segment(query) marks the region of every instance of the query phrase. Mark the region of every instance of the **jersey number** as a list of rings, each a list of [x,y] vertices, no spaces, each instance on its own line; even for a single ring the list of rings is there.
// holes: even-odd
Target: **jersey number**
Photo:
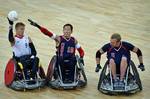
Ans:
[[[67,52],[68,53],[74,53],[74,47],[68,47]]]

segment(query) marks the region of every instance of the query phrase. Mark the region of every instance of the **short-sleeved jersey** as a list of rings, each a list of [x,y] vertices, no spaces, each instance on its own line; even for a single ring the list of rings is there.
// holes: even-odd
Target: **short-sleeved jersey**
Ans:
[[[110,43],[106,44],[102,47],[102,50],[105,52],[107,52],[107,57],[108,59],[112,58],[117,59],[121,59],[123,55],[124,56],[126,56],[130,61],[131,54],[130,56],[130,51],[132,51],[134,47],[132,44],[124,41],[123,40],[118,48],[112,47]]]
[[[76,56],[75,55],[75,51],[76,47],[75,49],[76,42],[75,44],[75,38],[73,37],[69,37],[71,38],[67,39],[62,36],[60,36],[60,42],[58,47],[57,48],[57,52],[58,56],[60,56],[64,58],[68,58]]]

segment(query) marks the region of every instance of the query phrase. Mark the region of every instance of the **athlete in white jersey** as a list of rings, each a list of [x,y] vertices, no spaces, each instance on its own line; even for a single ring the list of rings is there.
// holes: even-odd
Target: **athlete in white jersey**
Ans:
[[[36,57],[36,55],[37,53],[33,43],[32,42],[31,38],[25,35],[24,36],[25,24],[21,22],[16,23],[15,27],[16,33],[15,37],[13,34],[13,22],[8,19],[10,26],[9,25],[9,30],[8,39],[12,47],[13,51],[13,57],[17,62],[21,62],[24,68],[22,69],[24,69],[25,77],[26,79],[30,79],[30,78],[27,72],[29,68],[30,69],[32,70],[32,74],[31,76],[34,80],[36,72],[38,67],[39,59],[40,58]],[[32,64],[30,65],[32,67],[28,67],[29,65],[26,64]]]
[[[22,38],[14,37],[15,40],[15,44],[12,46],[13,50],[15,56],[18,57],[25,55],[31,55],[31,49],[29,45],[29,37],[27,36],[23,36]]]

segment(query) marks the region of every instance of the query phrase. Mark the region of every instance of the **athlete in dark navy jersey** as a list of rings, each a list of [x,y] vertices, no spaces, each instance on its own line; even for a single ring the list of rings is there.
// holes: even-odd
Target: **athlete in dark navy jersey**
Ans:
[[[103,46],[102,49],[104,52],[107,52],[107,56],[108,60],[113,59],[115,60],[116,65],[120,65],[121,59],[122,57],[126,57],[127,58],[127,62],[129,65],[130,60],[131,56],[130,58],[131,54],[130,56],[130,51],[132,51],[134,47],[133,45],[127,42],[123,41],[121,42],[120,43],[119,47],[114,47],[110,44],[112,43],[109,43]]]
[[[75,55],[75,50],[77,49],[80,55],[80,57],[79,61],[84,65],[83,56],[84,58],[84,52],[82,48],[75,38],[71,36],[71,35],[73,31],[73,26],[70,24],[65,24],[63,27],[63,35],[56,35],[56,34],[49,31],[45,28],[41,26],[29,19],[30,24],[40,29],[42,33],[48,36],[54,40],[55,40],[56,44],[56,46],[57,52],[56,50],[57,59],[56,66],[60,65],[60,68],[62,68],[62,74],[64,78],[62,78],[63,80],[64,81],[66,73],[63,71],[69,70],[69,74],[66,74],[70,76],[69,79],[71,81],[73,81],[74,77],[74,69],[77,61]]]
[[[84,66],[83,56],[84,58],[84,52],[82,48],[76,39],[73,37],[71,35],[73,31],[73,26],[70,24],[65,24],[63,27],[63,35],[56,35],[56,34],[49,31],[45,28],[41,26],[29,19],[27,20],[31,23],[30,24],[40,29],[40,31],[44,34],[48,36],[54,40],[55,40],[56,44],[57,52],[56,50],[57,55],[59,58],[64,60],[65,59],[73,58],[74,57],[75,59],[75,50],[77,49],[80,55],[80,59],[81,63],[83,63]]]
[[[75,44],[76,46],[75,42],[75,38],[73,37],[69,37],[71,38],[67,39],[62,36],[60,36],[60,39],[61,41],[58,47],[58,51],[57,49],[58,53],[58,55],[61,57],[65,58],[74,57],[75,53],[75,48],[76,50]]]
[[[107,53],[107,57],[109,64],[109,65],[111,68],[112,73],[114,81],[116,78],[116,73],[119,74],[120,74],[120,81],[124,81],[123,80],[126,70],[127,66],[128,66],[131,59],[130,51],[135,52],[137,54],[139,61],[140,64],[139,67],[143,72],[145,69],[143,63],[142,53],[141,50],[130,43],[123,41],[121,41],[121,37],[120,34],[114,33],[111,37],[110,43],[106,44],[100,49],[96,52],[96,61],[97,65],[95,71],[95,72],[99,72],[99,69],[101,69],[100,62],[101,54],[105,53],[106,51]]]
[[[57,49],[56,53],[57,57],[56,67],[57,69],[59,65],[60,67],[61,68],[63,77],[62,76],[63,81],[73,81],[74,79],[75,66],[77,62],[75,55],[75,50],[77,49],[80,55],[80,57],[79,61],[84,65],[83,56],[84,58],[84,52],[82,48],[75,38],[71,36],[71,35],[73,31],[73,26],[70,24],[65,24],[63,27],[63,35],[56,35],[56,34],[49,31],[45,28],[41,26],[29,19],[30,24],[40,29],[40,31],[44,34],[48,36],[54,40],[55,40],[56,44],[56,49]],[[67,74],[66,72],[67,70]]]

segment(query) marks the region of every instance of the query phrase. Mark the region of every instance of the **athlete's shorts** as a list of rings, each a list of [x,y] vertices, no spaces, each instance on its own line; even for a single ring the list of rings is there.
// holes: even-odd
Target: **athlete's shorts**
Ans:
[[[130,62],[130,58],[124,55],[120,58],[117,58],[111,57],[107,60],[110,61],[110,59],[113,59],[115,61],[116,67],[116,74],[120,74],[120,69],[121,61],[122,57],[126,57],[127,59],[127,63],[129,66]]]

